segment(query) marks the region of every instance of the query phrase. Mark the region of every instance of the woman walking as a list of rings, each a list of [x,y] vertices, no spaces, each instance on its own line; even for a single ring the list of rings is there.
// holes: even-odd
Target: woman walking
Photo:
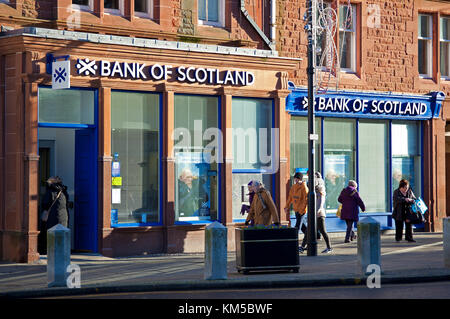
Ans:
[[[330,253],[332,250],[327,232],[326,233],[325,221],[326,215],[324,207],[326,194],[325,185],[324,181],[321,176],[320,172],[315,172],[315,183],[316,205],[317,229],[321,233],[323,237],[327,247],[322,253]]]
[[[350,180],[347,187],[342,190],[338,199],[338,201],[342,204],[341,217],[340,215],[341,220],[345,220],[347,227],[345,240],[345,244],[357,238],[353,231],[353,223],[359,220],[359,212],[358,205],[364,213],[365,209],[365,206],[357,191],[357,184],[354,180]]]
[[[396,232],[395,237],[397,242],[402,240],[403,227],[403,223],[405,223],[405,239],[409,242],[416,242],[413,238],[412,231],[412,225],[407,218],[407,214],[409,210],[410,205],[414,203],[416,198],[413,192],[409,186],[409,182],[403,178],[399,183],[399,187],[394,191],[393,196],[393,211],[392,216],[395,221],[396,228]]]

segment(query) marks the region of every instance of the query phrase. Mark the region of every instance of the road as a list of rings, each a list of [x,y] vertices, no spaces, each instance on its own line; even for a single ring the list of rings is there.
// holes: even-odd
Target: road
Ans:
[[[379,288],[375,288],[369,289],[366,285],[356,286],[311,287],[299,288],[254,289],[203,290],[152,292],[102,294],[79,296],[73,297],[79,299],[228,299],[242,300],[273,299],[381,299],[450,299],[450,281],[445,282],[418,283],[412,284],[397,284],[383,285]],[[67,299],[71,297],[65,296],[52,299],[58,299],[60,298]]]

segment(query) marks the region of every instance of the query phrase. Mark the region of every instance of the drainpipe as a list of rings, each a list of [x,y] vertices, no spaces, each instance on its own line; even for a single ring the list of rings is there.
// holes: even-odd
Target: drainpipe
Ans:
[[[241,11],[253,27],[262,38],[272,51],[275,51],[275,43],[269,40],[268,38],[260,28],[249,14],[245,7],[245,0],[240,0],[240,5]],[[275,37],[275,29],[276,7],[276,0],[272,0],[271,3],[271,35],[273,41]]]

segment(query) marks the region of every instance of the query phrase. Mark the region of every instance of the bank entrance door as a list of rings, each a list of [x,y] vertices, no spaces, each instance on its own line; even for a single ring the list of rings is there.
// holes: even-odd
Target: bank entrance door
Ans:
[[[69,201],[69,228],[71,232],[71,247],[73,251],[97,252],[97,199],[96,130],[92,128],[71,128],[39,127],[39,151],[40,161],[39,165],[40,197],[41,201],[45,193],[45,182],[51,176],[58,176],[63,180],[63,184],[68,187]],[[40,242],[39,253],[45,253],[45,237]]]

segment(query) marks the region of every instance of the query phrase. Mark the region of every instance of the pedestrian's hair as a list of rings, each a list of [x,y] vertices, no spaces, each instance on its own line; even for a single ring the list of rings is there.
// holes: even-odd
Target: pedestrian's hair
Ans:
[[[262,183],[256,180],[252,180],[248,185],[250,185],[256,187],[263,186]]]
[[[356,188],[357,188],[358,185],[357,185],[356,181],[352,180],[350,180],[349,179],[348,186],[352,186]]]
[[[53,176],[48,178],[47,182],[49,185],[52,184],[58,184],[62,183],[62,179],[58,176]]]
[[[409,183],[406,179],[402,179],[399,183],[399,188],[402,188],[409,185]]]

